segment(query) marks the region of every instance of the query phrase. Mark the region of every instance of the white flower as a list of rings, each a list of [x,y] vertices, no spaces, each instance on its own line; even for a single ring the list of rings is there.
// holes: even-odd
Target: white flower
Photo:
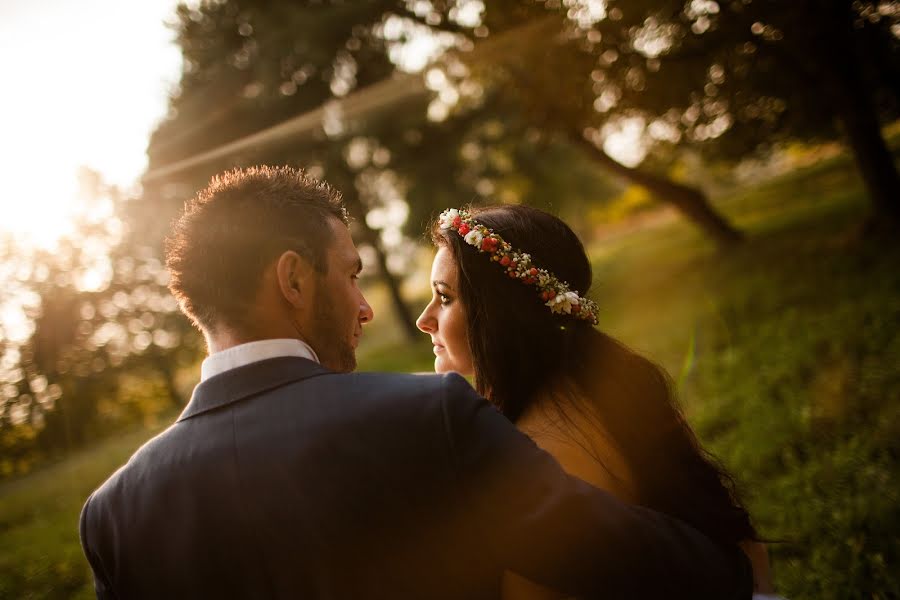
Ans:
[[[545,304],[555,313],[560,313],[571,314],[573,306],[580,304],[580,296],[575,292],[570,291],[557,295]]]
[[[460,216],[458,209],[447,209],[439,216],[440,229],[450,229],[453,225],[456,218]]]
[[[469,233],[465,235],[465,242],[470,245],[477,247],[480,247],[484,237],[482,233],[476,229],[472,229]]]

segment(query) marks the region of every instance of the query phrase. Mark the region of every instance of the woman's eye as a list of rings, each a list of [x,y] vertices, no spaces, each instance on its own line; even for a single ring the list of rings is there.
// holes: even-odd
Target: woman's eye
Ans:
[[[443,305],[447,305],[451,302],[451,298],[445,294],[438,294],[439,299],[441,304]]]

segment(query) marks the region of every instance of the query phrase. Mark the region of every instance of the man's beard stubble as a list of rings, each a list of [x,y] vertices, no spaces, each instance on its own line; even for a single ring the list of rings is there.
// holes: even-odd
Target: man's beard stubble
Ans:
[[[335,372],[351,372],[355,370],[357,365],[355,350],[348,339],[344,338],[345,330],[335,312],[332,304],[327,302],[316,302],[313,318],[315,330],[316,351],[322,364]]]

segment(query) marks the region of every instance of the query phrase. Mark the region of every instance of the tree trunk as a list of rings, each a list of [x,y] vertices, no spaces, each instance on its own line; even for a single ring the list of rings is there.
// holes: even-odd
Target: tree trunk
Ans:
[[[834,6],[830,14],[829,35],[822,39],[831,69],[826,72],[826,83],[833,101],[836,115],[841,125],[872,204],[877,227],[900,228],[900,178],[891,152],[882,135],[875,102],[867,85],[860,73],[861,58],[854,39],[852,9],[847,6]]]
[[[879,123],[870,105],[863,96],[868,95],[859,88],[845,90],[849,98],[840,108],[840,119],[842,123],[856,163],[872,203],[875,217],[894,227],[900,226],[900,179],[890,151],[881,134]]]
[[[659,199],[675,206],[680,212],[714,240],[720,248],[728,248],[744,240],[744,235],[720,215],[713,210],[703,192],[694,188],[680,184],[660,176],[623,165],[613,159],[580,133],[572,131],[569,137],[592,158],[606,170],[646,189]]]
[[[365,219],[366,213],[359,199],[352,193],[345,193],[344,198],[349,211],[360,226],[364,242],[370,245],[374,249],[379,268],[379,273],[382,279],[387,286],[390,294],[394,311],[409,341],[417,342],[421,335],[416,326],[413,318],[402,296],[399,280],[388,270],[387,255],[382,245],[378,232],[369,227]]]

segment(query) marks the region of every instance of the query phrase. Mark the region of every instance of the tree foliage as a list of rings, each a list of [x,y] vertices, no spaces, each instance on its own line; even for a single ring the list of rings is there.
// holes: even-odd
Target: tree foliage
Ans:
[[[141,421],[185,402],[175,378],[181,365],[195,361],[200,349],[192,335],[185,335],[186,324],[166,286],[166,274],[152,249],[138,244],[118,218],[127,202],[116,188],[105,184],[96,172],[82,172],[82,201],[103,205],[96,220],[87,213],[75,227],[75,235],[62,239],[54,250],[35,249],[25,253],[10,239],[2,247],[3,284],[10,293],[7,309],[17,329],[0,333],[0,478],[26,471],[40,460],[70,450],[98,436]],[[144,381],[139,387],[131,383],[136,377]]]
[[[737,160],[786,140],[831,140],[840,135],[854,153],[878,214],[897,217],[897,177],[878,124],[898,117],[898,84],[900,72],[900,4],[893,2],[738,0],[718,2],[711,0],[654,0],[593,2],[546,0],[534,2],[491,2],[476,35],[497,35],[543,18],[548,26],[532,30],[510,54],[485,60],[477,73],[507,91],[539,127],[585,137],[602,148],[624,121],[637,120],[647,128],[641,143],[656,151],[655,164],[669,165],[679,150],[690,149],[716,160]]]
[[[462,130],[465,111],[487,112],[480,120],[519,118],[543,135],[556,134],[594,158],[598,165],[669,200],[724,242],[737,234],[710,210],[702,193],[666,177],[680,151],[691,149],[711,158],[736,160],[785,140],[833,139],[840,129],[875,176],[867,176],[877,210],[891,212],[892,203],[880,200],[891,180],[874,122],[852,121],[860,106],[873,105],[885,119],[896,114],[898,9],[893,2],[784,3],[771,0],[656,0],[593,2],[581,0],[499,0],[486,5],[478,0],[326,2],[286,3],[230,0],[180,8],[176,28],[185,56],[185,72],[170,120],[160,127],[149,151],[154,165],[168,164],[342,98],[411,65],[411,49],[448,46],[459,50],[435,66],[442,72],[426,112],[433,122],[448,118]],[[345,123],[340,132],[324,123],[317,141],[333,145],[357,135],[373,137],[396,157],[407,155],[401,142],[420,137],[415,130],[430,127],[423,113],[410,106],[400,106],[364,123]],[[653,153],[642,169],[624,168],[609,159],[610,143],[625,124],[636,120],[646,128],[634,155]],[[259,148],[252,157],[307,159],[310,140],[297,140],[290,149]],[[422,161],[394,162],[389,168],[404,175],[408,190],[418,189],[419,174],[431,170]],[[455,171],[452,153],[428,147],[427,155],[446,165],[445,180],[471,172],[472,164]],[[320,161],[330,178],[344,166],[332,161]],[[476,48],[502,36],[506,40],[488,53]],[[239,156],[214,164],[218,167],[247,159]],[[430,179],[431,186],[455,186]]]

